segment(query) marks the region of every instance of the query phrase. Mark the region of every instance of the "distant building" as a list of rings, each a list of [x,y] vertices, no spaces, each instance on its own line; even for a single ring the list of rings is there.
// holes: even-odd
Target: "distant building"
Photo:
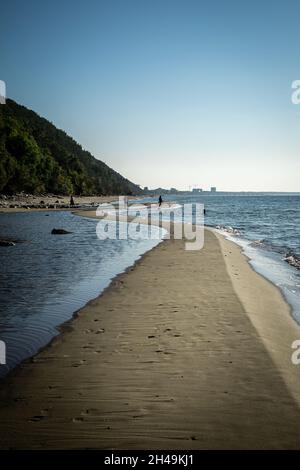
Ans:
[[[202,189],[200,188],[193,188],[192,191],[193,193],[197,193],[202,192]]]
[[[211,187],[211,192],[216,192],[216,187]]]

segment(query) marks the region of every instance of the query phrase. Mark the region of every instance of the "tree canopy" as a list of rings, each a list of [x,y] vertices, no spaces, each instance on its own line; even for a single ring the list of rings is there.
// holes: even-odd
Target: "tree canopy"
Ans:
[[[18,104],[12,100],[8,99],[5,104],[0,105],[0,192],[8,194],[24,191],[31,193],[44,193],[88,195],[137,194],[141,192],[140,187],[131,182],[83,149],[77,142],[63,131],[58,129],[51,123],[25,107]]]

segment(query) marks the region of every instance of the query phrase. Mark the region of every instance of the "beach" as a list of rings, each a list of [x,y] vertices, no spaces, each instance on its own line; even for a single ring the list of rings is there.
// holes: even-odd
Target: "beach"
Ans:
[[[196,251],[185,251],[184,240],[165,240],[144,256],[124,273],[116,277],[100,297],[91,301],[69,322],[63,325],[61,335],[32,359],[24,362],[1,383],[0,448],[69,449],[79,448],[122,449],[244,449],[299,448],[300,414],[300,371],[291,361],[291,343],[300,337],[300,328],[292,318],[290,309],[277,288],[252,270],[239,247],[213,231],[206,228],[204,248]],[[83,215],[96,216],[91,211]]]
[[[70,206],[70,196],[51,195],[53,194],[37,195],[23,193],[22,194],[6,195],[0,195],[0,213],[7,213],[22,212],[42,210],[74,210],[74,207]],[[105,203],[109,203],[118,199],[118,195],[114,196],[74,196],[73,199],[74,205],[79,207],[84,205],[89,206],[96,206]],[[134,198],[134,196],[127,196],[128,199]]]

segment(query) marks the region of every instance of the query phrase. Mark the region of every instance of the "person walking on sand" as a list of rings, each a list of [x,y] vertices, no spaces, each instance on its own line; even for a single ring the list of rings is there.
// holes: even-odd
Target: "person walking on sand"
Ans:
[[[159,206],[160,208],[162,203],[162,198],[160,194],[158,202]]]
[[[75,205],[74,200],[72,195],[71,194],[70,201],[70,205],[71,207]]]

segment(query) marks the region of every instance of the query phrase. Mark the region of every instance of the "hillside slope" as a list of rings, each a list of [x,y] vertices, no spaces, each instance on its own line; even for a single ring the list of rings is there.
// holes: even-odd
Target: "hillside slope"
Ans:
[[[0,192],[8,194],[23,191],[34,193],[49,192],[59,194],[103,195],[120,194],[137,194],[141,191],[139,187],[123,177],[104,163],[94,157],[63,131],[58,129],[51,123],[34,112],[8,99],[5,105],[0,105]]]

